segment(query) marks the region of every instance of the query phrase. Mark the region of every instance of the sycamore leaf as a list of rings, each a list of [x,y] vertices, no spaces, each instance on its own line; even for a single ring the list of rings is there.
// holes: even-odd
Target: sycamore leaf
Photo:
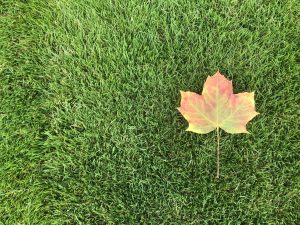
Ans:
[[[185,119],[188,121],[189,125],[187,131],[204,134],[220,128],[229,133],[249,133],[246,129],[246,124],[259,113],[255,111],[254,92],[245,92],[237,94],[233,94],[232,81],[228,80],[218,71],[212,76],[208,76],[203,88],[202,95],[192,92],[185,92],[181,91],[181,105],[178,109]]]

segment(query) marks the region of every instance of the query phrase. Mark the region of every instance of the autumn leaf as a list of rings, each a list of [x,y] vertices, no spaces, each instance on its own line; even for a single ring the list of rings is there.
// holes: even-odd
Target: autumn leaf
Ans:
[[[246,124],[259,113],[255,111],[254,92],[245,92],[237,94],[233,94],[233,90],[232,81],[228,80],[218,71],[213,76],[209,76],[204,84],[202,95],[192,92],[185,92],[181,91],[181,105],[178,109],[189,124],[187,131],[203,134],[208,133],[218,128],[220,128],[229,133],[249,133],[246,129]]]
[[[246,92],[235,94],[233,94],[233,90],[232,81],[227,79],[218,71],[212,76],[208,77],[204,84],[202,95],[192,92],[185,92],[181,91],[181,104],[178,109],[183,116],[189,123],[187,130],[196,133],[205,134],[217,129],[217,178],[219,178],[220,170],[220,135],[219,128],[220,128],[229,133],[247,133],[246,124],[258,114],[255,110],[254,92]]]

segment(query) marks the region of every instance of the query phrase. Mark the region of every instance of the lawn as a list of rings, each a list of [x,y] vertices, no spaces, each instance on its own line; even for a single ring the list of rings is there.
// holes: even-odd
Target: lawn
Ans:
[[[300,8],[297,0],[282,1],[276,0],[220,1],[172,0],[143,1],[139,0],[120,1],[116,0],[0,0],[0,224],[129,224],[300,224],[300,80],[299,37],[300,29],[299,16]],[[207,76],[215,73],[218,69],[234,82],[234,92],[255,91],[256,107],[260,114],[248,124],[249,134],[233,134],[221,133],[221,178],[216,180],[216,132],[202,135],[184,131],[188,124],[176,109],[180,103],[180,90],[200,92]]]

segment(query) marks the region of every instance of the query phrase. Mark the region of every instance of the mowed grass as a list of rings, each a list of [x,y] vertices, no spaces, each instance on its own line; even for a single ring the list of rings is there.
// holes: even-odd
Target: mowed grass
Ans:
[[[299,7],[296,0],[286,1],[194,1],[180,0],[146,1],[135,0],[121,1],[98,0],[22,1],[0,0],[0,224],[300,224],[300,138],[299,27]],[[179,90],[201,91],[206,77],[215,73],[218,69],[229,78],[234,80],[234,92],[255,91],[257,111],[262,113],[247,125],[251,135],[221,133],[221,179],[215,179],[216,167],[215,155],[216,143],[215,131],[204,136],[186,132],[187,123],[176,109],[180,102]]]

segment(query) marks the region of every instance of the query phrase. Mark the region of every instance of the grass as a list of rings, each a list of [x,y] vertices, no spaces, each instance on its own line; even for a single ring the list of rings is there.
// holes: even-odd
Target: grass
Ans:
[[[201,1],[173,0],[144,2],[139,0],[119,1],[98,0],[22,1],[0,0],[0,205],[0,224],[300,224],[300,183],[299,104],[300,100],[299,69],[299,7],[296,0],[286,1]],[[234,81],[234,92],[255,90],[257,111],[262,113],[249,124],[250,135],[232,135],[221,132],[221,179],[215,180],[215,156],[216,142],[215,133],[199,135],[183,131],[188,125],[176,110],[180,100],[179,89],[200,92],[205,78],[218,70]]]

